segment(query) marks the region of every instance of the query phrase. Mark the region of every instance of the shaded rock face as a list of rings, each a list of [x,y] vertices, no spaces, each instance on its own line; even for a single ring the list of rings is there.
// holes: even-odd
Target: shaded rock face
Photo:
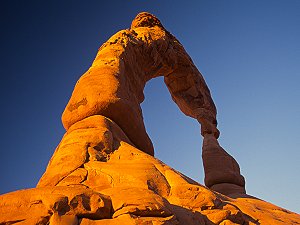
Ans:
[[[132,23],[131,29],[118,32],[101,47],[92,66],[80,79],[64,112],[62,120],[67,130],[51,159],[45,172],[36,188],[17,191],[0,196],[0,225],[18,224],[61,225],[92,225],[143,224],[161,225],[260,224],[300,224],[299,215],[250,196],[245,193],[245,181],[241,175],[238,163],[218,143],[219,132],[216,127],[216,109],[203,78],[183,48],[175,38],[165,30],[159,20],[149,13],[140,13]],[[143,87],[148,80],[162,74],[173,98],[184,113],[195,118],[200,122],[204,138],[202,155],[205,173],[205,181],[206,187],[181,174],[152,156],[153,148],[144,127],[140,105],[143,100]]]
[[[238,164],[235,159],[224,150],[219,144],[216,138],[211,134],[205,134],[203,144],[202,152],[202,156],[205,174],[205,185],[211,189],[227,195],[237,193],[246,194],[245,185],[245,181],[244,177],[240,173],[240,168]]]

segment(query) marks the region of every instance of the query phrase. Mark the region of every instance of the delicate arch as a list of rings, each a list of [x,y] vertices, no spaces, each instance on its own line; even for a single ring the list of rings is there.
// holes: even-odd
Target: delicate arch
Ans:
[[[207,133],[213,133],[217,138],[219,134],[216,125],[216,108],[210,94],[210,92],[202,76],[178,40],[165,29],[156,17],[148,13],[141,13],[133,20],[131,29],[119,31],[114,35],[105,43],[101,47],[92,65],[86,73],[80,78],[75,87],[69,102],[62,116],[62,121],[66,129],[76,122],[93,115],[102,115],[108,117],[118,124],[137,147],[150,155],[154,154],[153,146],[150,139],[147,134],[143,121],[143,117],[140,105],[144,99],[143,90],[147,81],[158,76],[164,76],[164,80],[170,92],[173,99],[183,113],[198,120],[202,126],[202,134]]]

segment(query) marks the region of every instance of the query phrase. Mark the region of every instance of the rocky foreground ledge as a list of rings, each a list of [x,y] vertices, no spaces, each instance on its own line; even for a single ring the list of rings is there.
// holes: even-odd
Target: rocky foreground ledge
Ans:
[[[92,116],[71,127],[56,150],[45,174],[42,178],[37,188],[17,191],[0,196],[0,225],[17,224],[83,225],[152,224],[158,225],[166,224],[171,225],[180,224],[184,225],[229,224],[300,224],[300,215],[291,212],[259,199],[243,194],[234,194],[230,197],[211,190],[176,171],[157,159],[135,148],[121,129],[111,120],[102,116]],[[104,151],[99,151],[100,147]]]
[[[156,17],[148,13],[140,13],[133,21],[130,29],[123,30],[112,36],[100,49],[91,67],[78,81],[68,104],[63,114],[62,119],[66,132],[51,159],[44,174],[35,188],[8,193],[0,196],[0,225],[140,225],[235,225],[260,225],[295,225],[300,224],[300,215],[281,208],[246,194],[245,180],[235,159],[222,148],[217,140],[220,134],[217,128],[216,108],[204,79],[178,40],[166,30]],[[205,172],[205,187],[173,169],[154,157],[153,145],[145,130],[140,104],[144,99],[143,90],[147,80],[162,75],[173,99],[183,113],[196,119],[201,125],[201,133],[204,138],[202,152],[203,163]]]

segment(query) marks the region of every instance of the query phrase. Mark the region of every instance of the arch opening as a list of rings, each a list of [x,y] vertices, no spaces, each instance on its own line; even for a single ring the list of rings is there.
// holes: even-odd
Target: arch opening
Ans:
[[[204,175],[201,156],[201,148],[203,140],[201,136],[199,123],[194,118],[188,117],[182,113],[171,97],[169,92],[163,80],[163,77],[156,77],[147,82],[144,91],[145,99],[141,105],[143,111],[144,123],[148,134],[154,146],[155,156],[167,164],[202,184]]]

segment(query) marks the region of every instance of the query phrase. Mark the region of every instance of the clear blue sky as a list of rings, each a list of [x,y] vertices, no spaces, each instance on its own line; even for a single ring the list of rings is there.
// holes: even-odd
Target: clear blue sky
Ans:
[[[250,0],[142,1],[77,1],[28,1],[2,0],[0,4],[1,74],[0,90],[1,94],[0,127],[1,150],[0,161],[0,193],[26,188],[34,187],[42,174],[54,150],[64,133],[60,117],[78,78],[88,69],[100,45],[118,30],[128,28],[135,15],[141,11],[148,11],[158,16],[166,28],[180,40],[205,78],[217,106],[221,145],[236,158],[246,179],[248,193],[293,211],[300,212],[300,152],[300,101],[300,0]],[[156,157],[203,184],[203,170],[201,158],[201,150],[202,140],[197,122],[183,115],[172,101],[162,80],[158,78],[150,82],[145,90],[146,101],[142,104],[147,129],[155,146]]]

